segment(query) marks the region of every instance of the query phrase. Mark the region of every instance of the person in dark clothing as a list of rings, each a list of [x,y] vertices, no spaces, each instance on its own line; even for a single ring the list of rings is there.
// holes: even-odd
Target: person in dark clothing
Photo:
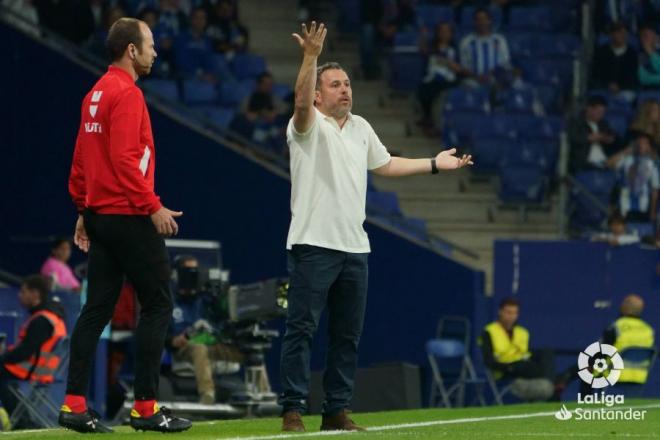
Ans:
[[[30,275],[23,282],[18,297],[22,306],[29,311],[30,316],[21,329],[17,343],[7,351],[0,355],[0,400],[10,416],[18,406],[18,401],[8,387],[11,382],[17,380],[33,380],[44,383],[49,383],[53,381],[53,374],[59,364],[59,359],[53,352],[57,344],[66,334],[63,308],[57,303],[49,302],[48,297],[50,289],[50,284],[48,279],[40,275]],[[16,424],[15,428],[27,428],[32,427],[29,418],[25,417]],[[45,366],[45,361],[49,361],[53,358],[57,359]]]
[[[614,94],[624,90],[635,90],[638,85],[637,72],[636,70],[638,59],[637,51],[628,45],[628,35],[626,27],[623,23],[616,23],[611,27],[610,34],[610,42],[597,48],[594,58],[592,82],[594,87],[607,89]]]
[[[586,108],[583,114],[571,122],[568,129],[568,138],[570,146],[570,153],[569,168],[572,173],[589,169],[603,169],[608,166],[608,160],[616,153],[617,145],[617,137],[604,118],[607,107],[607,103],[603,97],[593,96],[588,99]]]

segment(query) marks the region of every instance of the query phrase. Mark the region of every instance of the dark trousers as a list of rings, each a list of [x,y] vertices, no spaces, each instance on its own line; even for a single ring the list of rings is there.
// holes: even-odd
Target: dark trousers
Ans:
[[[358,345],[363,325],[367,294],[368,264],[368,254],[350,253],[306,245],[294,245],[288,256],[290,283],[288,298],[288,314],[285,334],[282,345],[281,370],[282,391],[279,401],[285,411],[306,412],[309,389],[311,344],[323,311],[327,305],[329,342],[323,384],[325,395],[323,413],[331,416],[348,407],[352,396],[357,359]]]
[[[134,285],[141,308],[136,333],[136,357],[134,390],[136,400],[156,399],[161,358],[168,325],[172,315],[173,303],[169,288],[170,264],[164,240],[157,232],[149,216],[102,215],[86,212],[84,216],[85,226],[91,243],[89,253],[87,299],[72,333],[67,389],[67,394],[86,395],[89,384],[90,368],[101,332],[111,319],[125,277]]]
[[[554,382],[555,378],[554,361],[554,353],[550,350],[536,350],[532,352],[532,357],[528,360],[520,361],[509,364],[509,368],[506,373],[505,377],[513,379],[518,378],[532,379],[539,378],[546,378]]]

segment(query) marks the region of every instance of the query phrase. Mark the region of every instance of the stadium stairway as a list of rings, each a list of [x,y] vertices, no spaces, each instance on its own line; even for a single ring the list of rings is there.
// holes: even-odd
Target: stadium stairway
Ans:
[[[493,242],[498,239],[559,239],[559,230],[556,197],[551,197],[548,210],[530,211],[523,218],[518,210],[500,206],[497,194],[497,182],[493,180],[474,179],[469,171],[442,173],[437,176],[422,176],[400,179],[391,179],[375,176],[374,183],[378,190],[396,192],[404,214],[426,220],[429,232],[477,254],[480,258],[476,260],[456,251],[452,257],[486,273],[486,294],[492,293],[493,277]],[[354,113],[364,116],[372,125],[382,141],[390,151],[408,157],[431,157],[441,150],[441,140],[427,137],[414,125],[415,117],[411,97],[390,93],[386,80],[364,82],[359,75],[359,51],[357,37],[339,33],[337,23],[336,9],[320,2],[321,18],[328,24],[329,33],[320,62],[337,61],[348,70],[353,85]],[[290,34],[300,31],[297,0],[282,0],[270,3],[257,0],[242,0],[240,6],[241,21],[249,28],[251,51],[265,57],[276,82],[294,85],[302,54]]]

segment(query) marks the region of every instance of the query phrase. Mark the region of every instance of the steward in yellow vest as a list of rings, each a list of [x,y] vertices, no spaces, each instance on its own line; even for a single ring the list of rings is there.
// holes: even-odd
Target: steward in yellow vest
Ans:
[[[644,301],[640,296],[632,294],[625,297],[621,305],[621,316],[604,331],[603,338],[603,342],[614,346],[620,352],[632,347],[651,348],[655,344],[653,328],[641,318],[644,307]],[[618,382],[625,383],[642,384],[646,382],[648,374],[648,362],[644,362],[636,364],[624,360],[624,368],[621,372]]]

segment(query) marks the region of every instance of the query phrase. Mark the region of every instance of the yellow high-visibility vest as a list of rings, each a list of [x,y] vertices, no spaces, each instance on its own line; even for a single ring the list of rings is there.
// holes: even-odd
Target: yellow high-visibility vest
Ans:
[[[507,332],[498,321],[489,324],[485,327],[485,331],[490,335],[492,344],[494,358],[496,362],[508,364],[518,361],[529,359],[531,355],[529,351],[529,332],[523,327],[519,325],[514,325],[513,332],[511,339]]]
[[[639,318],[635,317],[628,317],[624,316],[614,322],[617,336],[614,346],[619,352],[631,347],[654,347],[654,330],[646,322]],[[634,383],[645,383],[648,375],[648,362],[637,364],[633,364],[624,361],[624,368],[621,372],[619,382]]]

